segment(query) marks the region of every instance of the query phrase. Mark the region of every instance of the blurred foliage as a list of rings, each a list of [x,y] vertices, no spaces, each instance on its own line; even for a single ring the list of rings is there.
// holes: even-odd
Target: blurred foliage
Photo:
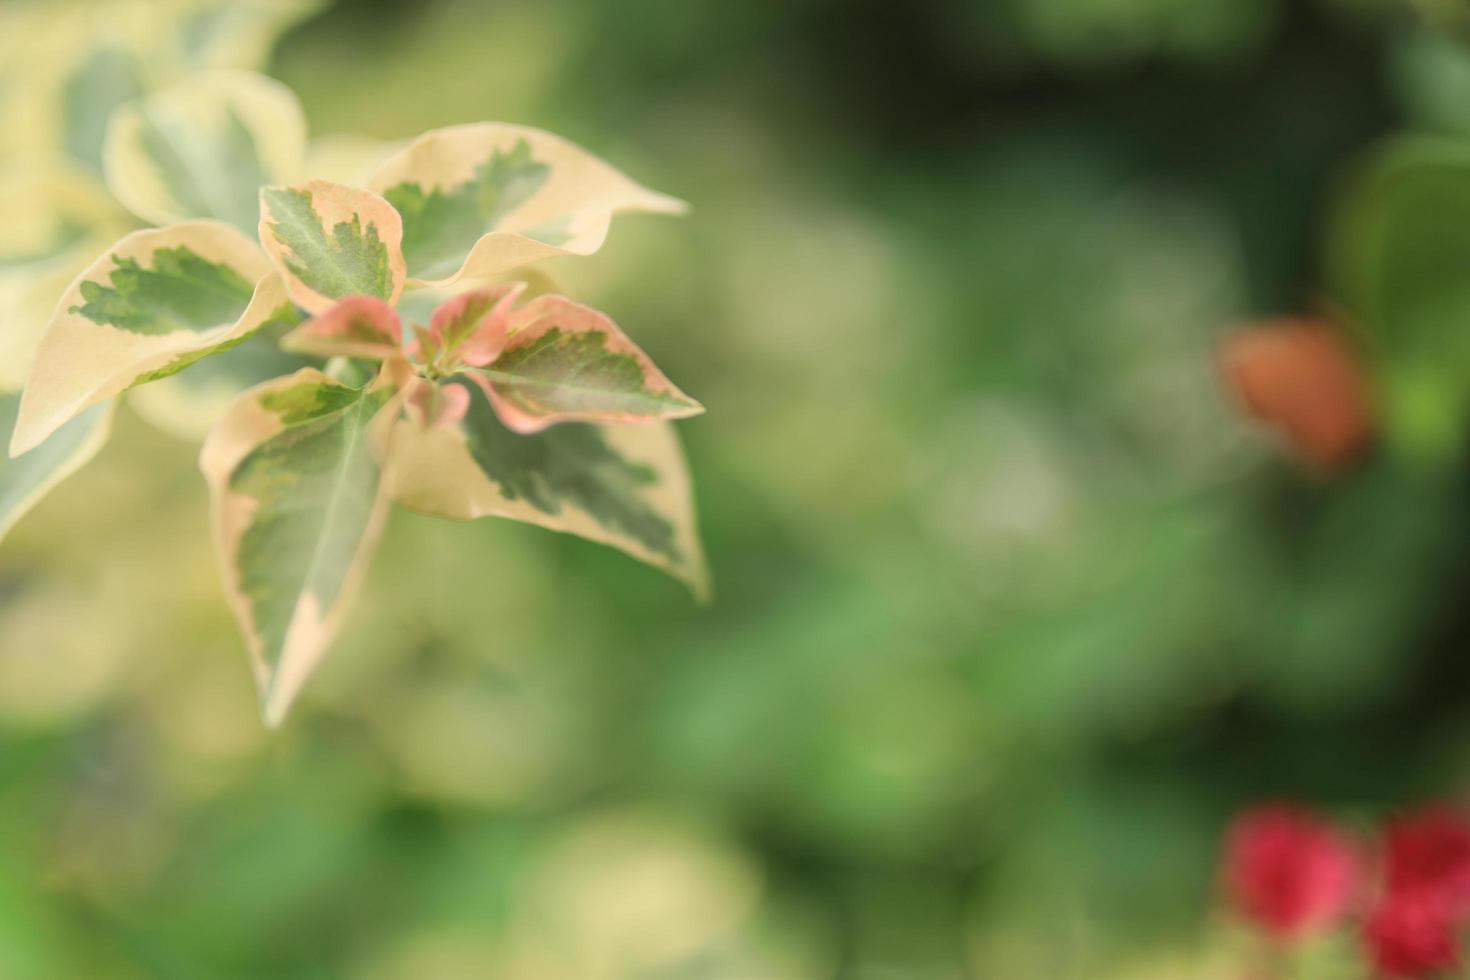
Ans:
[[[685,430],[719,596],[706,612],[653,572],[584,543],[498,522],[449,525],[397,514],[357,615],[287,731],[266,735],[212,569],[194,450],[121,415],[115,443],[19,526],[0,555],[0,978],[660,978],[1227,978],[1235,935],[1212,914],[1217,834],[1240,803],[1282,793],[1316,800],[1351,819],[1470,779],[1465,546],[1466,297],[1470,57],[1444,8],[1365,0],[1008,0],[902,5],[866,0],[689,4],[669,0],[380,3],[334,5],[285,36],[272,71],[300,93],[314,129],[398,139],[437,125],[491,118],[548,127],[695,205],[684,223],[624,218],[608,252],[549,269],[569,294],[607,310],[710,409]],[[1305,475],[1237,415],[1215,379],[1214,344],[1233,322],[1327,304],[1348,312],[1382,398],[1385,445],[1357,471],[1331,483]]]

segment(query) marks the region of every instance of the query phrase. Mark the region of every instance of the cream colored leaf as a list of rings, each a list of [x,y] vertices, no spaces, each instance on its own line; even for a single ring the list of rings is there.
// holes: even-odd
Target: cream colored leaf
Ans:
[[[10,448],[13,455],[27,451],[83,410],[119,394],[132,385],[163,376],[243,338],[274,316],[287,301],[285,287],[257,246],[238,231],[222,223],[200,221],[129,234],[78,276],[63,294],[38,349],[25,390]]]
[[[683,202],[644,188],[580,147],[542,130],[506,124],[484,123],[440,129],[424,134],[380,167],[368,185],[383,195],[403,215],[405,252],[411,284],[444,286],[465,278],[488,278],[551,256],[595,253],[605,239],[614,212],[635,211],[677,214],[686,210]]]

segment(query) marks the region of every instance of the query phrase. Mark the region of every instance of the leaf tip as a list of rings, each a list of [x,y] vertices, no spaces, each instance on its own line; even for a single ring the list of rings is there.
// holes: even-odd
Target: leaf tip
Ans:
[[[283,696],[281,689],[272,684],[263,695],[261,701],[261,710],[262,722],[267,729],[274,730],[279,730],[285,722],[294,698],[290,696]]]
[[[8,445],[8,457],[15,460],[39,445],[50,435],[50,430],[33,422],[24,411],[25,403],[23,398],[21,412]]]
[[[634,209],[650,213],[674,216],[686,216],[691,210],[691,205],[686,201],[682,199],[650,190],[645,188],[637,201],[634,205]]]

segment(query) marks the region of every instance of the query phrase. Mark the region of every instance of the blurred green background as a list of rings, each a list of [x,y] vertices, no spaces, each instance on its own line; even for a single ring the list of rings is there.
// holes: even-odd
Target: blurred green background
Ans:
[[[1214,345],[1239,320],[1313,308],[1328,289],[1332,214],[1345,182],[1386,137],[1416,132],[1456,148],[1470,136],[1470,52],[1456,36],[1456,4],[1297,0],[711,0],[386,0],[333,4],[283,37],[269,68],[302,96],[313,130],[399,139],[442,124],[498,119],[549,128],[694,206],[687,220],[622,217],[604,251],[551,269],[570,294],[613,315],[709,413],[683,425],[719,597],[699,610],[677,584],[604,548],[499,521],[455,525],[397,512],[351,624],[283,732],[262,730],[245,659],[217,585],[194,446],[156,433],[124,410],[115,441],[17,528],[0,553],[0,978],[239,980],[906,980],[1233,977],[1213,884],[1218,833],[1238,806],[1280,794],[1320,802],[1349,817],[1470,785],[1470,527],[1462,433],[1470,369],[1422,377],[1464,321],[1441,315],[1421,357],[1388,385],[1416,406],[1403,436],[1336,481],[1305,474],[1237,413],[1215,377]]]

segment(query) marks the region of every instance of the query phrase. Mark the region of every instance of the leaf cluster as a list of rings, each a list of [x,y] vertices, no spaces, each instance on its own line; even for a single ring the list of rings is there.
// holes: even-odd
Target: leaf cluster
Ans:
[[[458,521],[497,515],[604,542],[683,580],[702,598],[709,591],[683,458],[668,422],[702,412],[607,315],[546,289],[528,290],[519,272],[541,259],[596,251],[617,211],[679,212],[682,203],[644,188],[580,148],[537,129],[490,123],[436,130],[381,158],[361,182],[313,175],[300,111],[289,91],[265,77],[235,70],[210,73],[111,107],[97,160],[116,199],[152,226],[126,234],[89,262],[64,290],[38,339],[22,393],[1,399],[12,457],[0,465],[0,529],[6,528],[54,484],[84,464],[104,441],[118,396],[203,375],[211,364],[251,364],[231,404],[196,408],[211,423],[199,459],[213,502],[213,532],[228,595],[249,651],[268,722],[278,724],[329,646],[375,551],[391,503]],[[440,302],[426,324],[398,309],[407,293],[433,288]]]

